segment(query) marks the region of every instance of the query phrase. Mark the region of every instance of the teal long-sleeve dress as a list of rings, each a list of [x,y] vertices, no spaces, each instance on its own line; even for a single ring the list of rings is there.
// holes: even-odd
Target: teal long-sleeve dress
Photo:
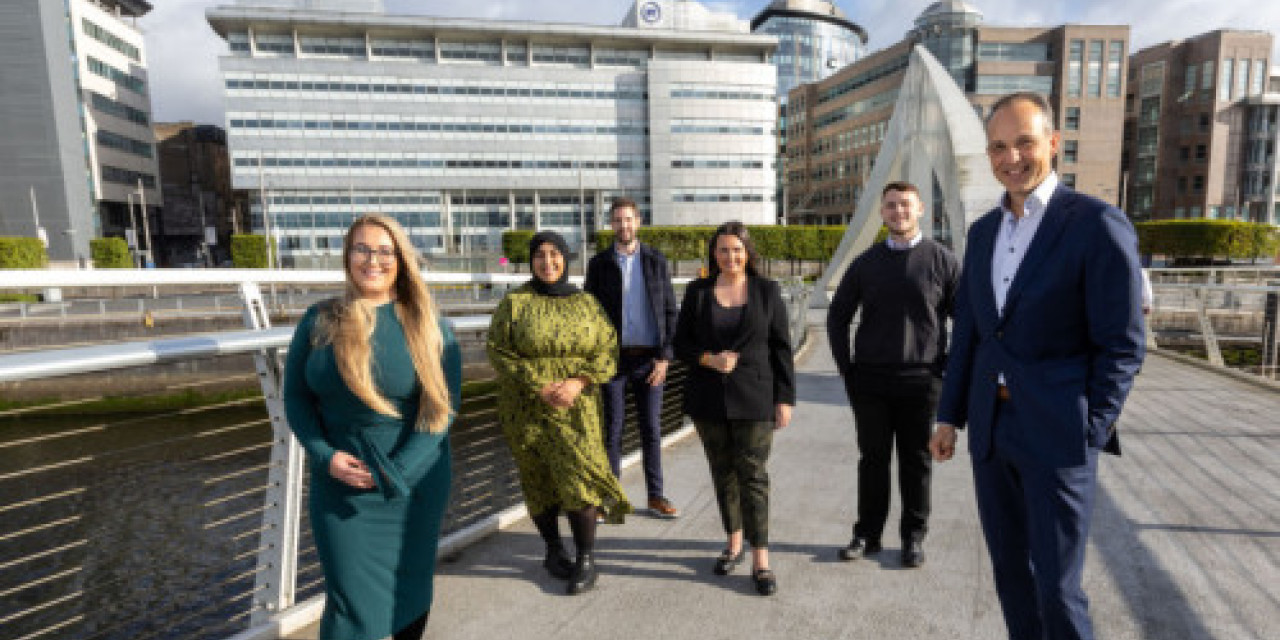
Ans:
[[[439,535],[450,492],[451,467],[448,431],[435,434],[415,430],[421,390],[393,302],[376,308],[376,325],[371,339],[373,375],[378,390],[398,409],[401,419],[376,413],[348,389],[337,368],[332,346],[312,340],[320,305],[311,306],[298,324],[287,355],[284,388],[287,419],[310,459],[309,514],[325,579],[327,600],[320,627],[319,640],[379,640],[398,631],[430,609]],[[377,487],[371,490],[355,489],[330,476],[328,466],[335,451],[344,451],[362,460],[372,470]],[[462,360],[460,348],[447,321],[440,322],[444,346],[442,361],[453,408],[461,406]]]

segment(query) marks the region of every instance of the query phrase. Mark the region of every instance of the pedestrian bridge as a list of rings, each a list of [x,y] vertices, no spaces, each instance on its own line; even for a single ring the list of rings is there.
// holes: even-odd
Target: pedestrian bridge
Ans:
[[[841,563],[835,551],[848,540],[854,512],[856,448],[851,414],[822,336],[821,315],[795,316],[798,329],[811,328],[798,359],[798,404],[792,426],[777,435],[772,460],[771,546],[781,591],[770,599],[755,595],[746,573],[717,577],[709,569],[724,540],[698,439],[682,426],[673,392],[666,411],[668,492],[685,514],[674,522],[639,515],[600,531],[600,587],[584,596],[570,597],[540,567],[541,545],[519,506],[518,490],[481,387],[469,396],[454,435],[458,469],[428,638],[490,638],[499,633],[521,638],[1000,638],[1002,625],[978,526],[966,453],[936,468],[927,564],[917,571],[899,568],[893,536],[876,560]],[[87,397],[61,407],[0,407],[0,639],[185,639],[314,638],[322,584],[305,520],[287,516],[304,499],[286,439],[272,438],[270,393],[264,409],[261,397],[227,397],[221,404],[197,409],[113,412],[109,402]],[[1125,456],[1104,458],[1086,581],[1100,638],[1260,639],[1273,637],[1280,593],[1280,385],[1158,350],[1149,357],[1121,420]],[[252,331],[118,347],[152,368],[218,353],[260,353],[260,376],[288,337],[288,327]],[[2,394],[46,376],[72,373],[53,352],[0,355]],[[1185,283],[1158,284],[1156,313],[1191,314],[1220,324],[1227,309],[1203,309],[1211,295],[1185,296]],[[461,319],[470,364],[483,359],[478,347],[485,319]],[[643,497],[642,473],[629,468],[623,481],[632,497]],[[1231,313],[1263,313],[1235,294]]]
[[[598,545],[602,574],[598,589],[577,598],[562,595],[563,584],[541,570],[541,542],[530,524],[520,522],[449,557],[438,572],[429,638],[489,640],[498,632],[529,640],[577,638],[763,638],[996,639],[1004,633],[976,514],[970,471],[963,447],[954,461],[936,466],[927,561],[922,569],[906,570],[898,565],[898,545],[888,532],[879,558],[848,563],[837,559],[836,550],[848,540],[854,512],[856,446],[850,412],[824,340],[816,338],[798,363],[798,400],[792,426],[777,434],[772,457],[771,562],[779,576],[780,592],[770,599],[756,596],[745,570],[724,578],[709,571],[723,540],[706,464],[695,434],[670,445],[664,459],[669,494],[685,511],[681,520],[663,521],[636,514],[621,526],[602,528]],[[1124,413],[1121,428],[1125,456],[1103,460],[1086,580],[1099,639],[1274,639],[1280,587],[1280,387],[1242,379],[1158,353],[1148,359]],[[642,472],[632,468],[623,475],[630,496],[644,496]],[[315,639],[314,627],[288,637]]]

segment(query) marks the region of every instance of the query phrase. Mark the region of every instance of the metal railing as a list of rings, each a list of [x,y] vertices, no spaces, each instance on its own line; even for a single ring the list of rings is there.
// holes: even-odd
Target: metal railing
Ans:
[[[293,328],[272,328],[257,283],[314,286],[341,283],[340,272],[148,272],[132,274],[94,272],[77,277],[48,272],[0,272],[0,289],[150,286],[237,282],[241,288],[241,309],[251,329],[175,338],[0,355],[0,386],[66,381],[60,388],[82,388],[57,401],[0,409],[0,637],[21,640],[57,638],[104,640],[270,638],[313,620],[319,613],[323,583],[304,508],[306,471],[301,452],[285,424],[279,390],[282,357]],[[483,352],[487,316],[453,317],[469,373],[461,412],[451,432],[455,480],[441,546],[444,553],[523,515],[518,478],[498,427]],[[253,366],[263,394],[243,392],[190,405],[167,406],[174,395],[235,378],[241,389],[254,385]],[[671,370],[662,416],[665,434],[685,427],[680,411],[683,369],[677,365]],[[169,370],[229,358],[244,372],[209,380],[172,377]],[[98,390],[129,376],[141,378],[139,408],[118,408]],[[490,282],[507,287],[528,277],[484,274],[432,274],[433,285]],[[795,332],[803,331],[803,286],[788,287]],[[638,449],[637,430],[628,428],[623,447]]]
[[[1280,303],[1280,268],[1219,268],[1153,269],[1149,271],[1153,293],[1152,311],[1148,318],[1149,335],[1155,346],[1189,351],[1217,366],[1228,366],[1275,379],[1280,358],[1280,329],[1277,322],[1277,308]]]

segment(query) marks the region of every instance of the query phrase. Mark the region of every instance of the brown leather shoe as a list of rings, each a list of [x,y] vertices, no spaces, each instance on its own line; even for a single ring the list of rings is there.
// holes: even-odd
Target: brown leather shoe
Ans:
[[[679,511],[666,497],[656,497],[648,499],[648,507],[651,515],[657,518],[668,519],[677,519],[680,515]]]

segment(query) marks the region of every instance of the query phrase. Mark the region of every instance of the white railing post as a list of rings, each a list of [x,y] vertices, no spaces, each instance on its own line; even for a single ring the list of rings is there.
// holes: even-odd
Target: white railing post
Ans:
[[[258,351],[254,357],[273,434],[257,574],[255,587],[256,601],[250,619],[251,626],[265,624],[272,616],[294,604],[295,598],[304,462],[303,453],[286,420],[282,395],[283,387],[283,371],[280,349],[272,348]],[[256,283],[246,282],[239,286],[244,305],[244,319],[247,328],[260,330],[270,328],[270,315]]]
[[[1210,363],[1220,367],[1225,365],[1213,326],[1207,310],[1209,290],[1205,288],[1197,288],[1196,292],[1198,317],[1207,357]]]

